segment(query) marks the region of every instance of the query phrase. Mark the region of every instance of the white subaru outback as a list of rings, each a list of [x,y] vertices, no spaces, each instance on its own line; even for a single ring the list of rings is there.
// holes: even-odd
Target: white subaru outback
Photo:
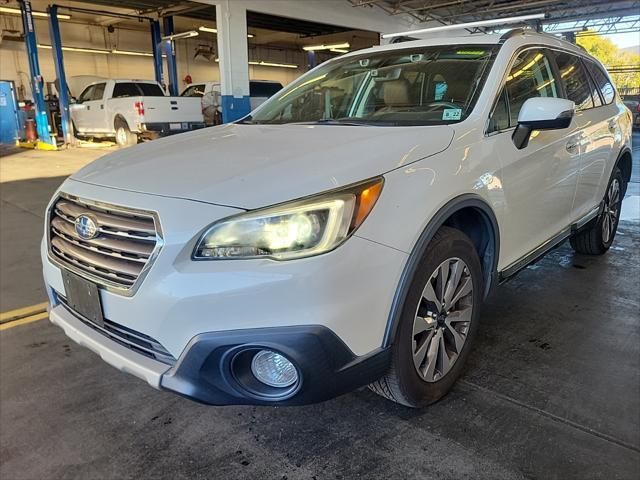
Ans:
[[[482,302],[493,288],[568,238],[577,253],[602,254],[612,245],[631,168],[631,119],[603,66],[576,46],[548,35],[518,30],[502,36],[482,35],[408,42],[354,52],[324,63],[307,73],[239,122],[188,133],[128,148],[95,161],[64,182],[49,204],[42,248],[44,275],[51,303],[50,319],[74,340],[98,353],[106,362],[153,385],[208,404],[301,404],[324,400],[365,385],[385,397],[408,406],[421,407],[442,398],[460,374],[477,332]]]

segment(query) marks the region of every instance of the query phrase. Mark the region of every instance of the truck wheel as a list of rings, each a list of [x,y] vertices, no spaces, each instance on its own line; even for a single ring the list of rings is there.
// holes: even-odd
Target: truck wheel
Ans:
[[[126,122],[118,119],[115,123],[115,128],[116,132],[115,139],[116,137],[116,142],[119,146],[124,147],[130,146],[136,144],[138,139],[136,134],[131,132]]]
[[[591,255],[600,255],[605,253],[610,247],[615,237],[620,216],[623,193],[625,191],[624,182],[621,171],[615,167],[603,201],[604,205],[601,213],[595,220],[591,221],[588,227],[574,234],[570,239],[570,243],[572,247],[577,253]]]
[[[449,227],[442,227],[433,238],[420,262],[406,298],[392,349],[392,358],[389,370],[382,378],[368,387],[376,393],[395,402],[411,407],[423,407],[438,400],[447,393],[461,373],[477,331],[483,286],[483,279],[480,261],[474,245],[464,233]]]

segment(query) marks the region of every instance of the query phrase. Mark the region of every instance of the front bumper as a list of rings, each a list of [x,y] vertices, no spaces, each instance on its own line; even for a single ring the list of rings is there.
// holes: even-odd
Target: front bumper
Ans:
[[[63,329],[66,335],[79,344],[95,352],[107,363],[122,371],[129,373],[145,381],[154,388],[171,391],[192,400],[211,405],[237,405],[241,404],[266,405],[299,405],[318,402],[332,398],[372,382],[384,374],[390,362],[390,349],[380,349],[362,357],[356,357],[334,333],[322,326],[299,326],[266,328],[201,334],[193,338],[175,365],[171,366],[135,352],[99,333],[88,320],[82,318],[61,303],[50,309],[50,321]],[[275,350],[285,355],[297,367],[299,378],[295,390],[283,397],[254,390],[243,383],[233,360],[242,357],[242,352],[253,352],[261,349]]]
[[[66,307],[57,303],[57,295],[66,296],[60,267],[49,259],[46,242],[41,246],[44,277],[53,304],[52,321],[70,332],[69,336],[101,354],[105,360],[120,369],[141,377],[154,386],[170,390],[206,403],[276,403],[296,404],[322,400],[368,383],[382,374],[387,365],[387,353],[380,350],[392,301],[407,255],[397,250],[354,236],[338,249],[324,255],[287,262],[279,262],[266,259],[193,262],[191,253],[202,230],[215,220],[237,213],[236,209],[185,200],[111,189],[70,180],[61,189],[71,195],[158,213],[165,242],[135,292],[128,296],[101,288],[100,295],[104,317],[115,325],[143,335],[159,344],[177,362],[172,367],[132,351],[125,356],[120,345],[107,337],[96,343],[96,333],[86,323],[87,330],[63,312]],[[260,399],[235,386],[233,376],[225,367],[232,349],[264,346],[265,341],[274,349],[286,354],[297,364],[303,381],[294,395],[285,399]],[[155,365],[162,378],[149,378],[148,365]],[[138,360],[142,361],[143,368],[134,367]]]

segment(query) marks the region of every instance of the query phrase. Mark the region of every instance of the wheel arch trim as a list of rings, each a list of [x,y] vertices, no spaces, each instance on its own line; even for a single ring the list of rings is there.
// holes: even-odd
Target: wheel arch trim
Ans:
[[[492,288],[497,282],[497,269],[500,246],[500,238],[498,222],[492,209],[480,196],[473,194],[463,194],[451,200],[438,210],[421,233],[412,250],[406,262],[396,289],[387,321],[382,347],[387,347],[392,343],[395,337],[405,298],[419,262],[435,234],[454,213],[466,208],[475,208],[481,212],[485,220],[491,227],[493,239],[493,247],[490,271],[483,272],[485,280],[484,299],[488,296]]]

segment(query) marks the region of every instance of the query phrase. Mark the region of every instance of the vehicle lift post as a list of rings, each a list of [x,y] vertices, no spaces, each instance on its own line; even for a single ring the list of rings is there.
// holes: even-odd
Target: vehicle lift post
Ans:
[[[63,55],[59,23],[57,16],[58,9],[58,5],[50,5],[47,10],[49,17],[49,26],[55,69],[58,80],[59,107],[61,116],[61,123],[64,143],[69,145],[74,145],[75,141],[69,108],[70,103],[69,94],[66,78]]]
[[[170,38],[166,38],[175,34],[174,24],[172,16],[167,16],[163,18],[163,23],[164,37],[163,44],[166,55],[168,72],[169,88],[169,92],[171,96],[179,96],[179,90],[175,52],[175,46],[173,40]]]
[[[150,20],[150,26],[152,38],[152,50],[154,63],[154,67],[155,79],[159,84],[164,85],[163,72],[163,67],[160,24],[158,20]]]
[[[47,149],[56,149],[56,143],[49,130],[49,125],[46,105],[44,97],[43,88],[44,83],[40,71],[37,43],[31,5],[30,1],[26,0],[20,0],[19,5],[20,5],[24,36],[31,77],[31,81],[32,93],[36,109],[36,126],[39,139],[38,146]]]

